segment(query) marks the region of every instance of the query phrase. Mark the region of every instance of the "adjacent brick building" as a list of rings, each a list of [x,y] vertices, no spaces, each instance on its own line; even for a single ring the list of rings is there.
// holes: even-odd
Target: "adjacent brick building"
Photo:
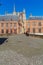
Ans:
[[[28,30],[30,34],[32,34],[43,35],[43,17],[41,16],[31,16],[30,16],[28,21],[27,19],[26,26],[26,30]]]

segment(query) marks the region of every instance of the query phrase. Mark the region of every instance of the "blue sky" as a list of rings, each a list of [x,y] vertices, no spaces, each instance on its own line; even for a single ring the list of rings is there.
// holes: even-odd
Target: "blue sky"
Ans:
[[[5,10],[7,13],[12,13],[12,11],[13,13],[14,3],[16,8],[17,13],[19,11],[23,11],[23,8],[27,9],[26,10],[26,17],[28,18],[31,12],[33,14],[31,15],[38,16],[43,16],[43,0],[0,0],[0,2],[2,5],[0,7],[0,14],[5,14]]]

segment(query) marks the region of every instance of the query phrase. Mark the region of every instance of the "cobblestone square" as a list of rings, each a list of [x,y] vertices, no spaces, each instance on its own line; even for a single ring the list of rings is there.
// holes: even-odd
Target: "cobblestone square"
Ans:
[[[28,37],[23,34],[19,35],[17,35],[7,36],[8,40],[7,39],[8,42],[5,41],[1,46],[0,44],[0,65],[43,65],[43,39],[35,37],[28,36]],[[0,37],[1,39],[1,35]]]

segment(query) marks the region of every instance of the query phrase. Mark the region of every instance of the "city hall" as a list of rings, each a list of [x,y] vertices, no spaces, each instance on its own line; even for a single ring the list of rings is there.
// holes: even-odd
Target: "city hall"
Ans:
[[[0,15],[0,34],[22,34],[28,32],[30,34],[43,35],[43,16],[34,16],[31,14],[27,20],[26,17],[26,12],[24,8],[22,12],[16,12],[15,8],[14,6],[14,10],[12,14],[5,13],[5,15]]]

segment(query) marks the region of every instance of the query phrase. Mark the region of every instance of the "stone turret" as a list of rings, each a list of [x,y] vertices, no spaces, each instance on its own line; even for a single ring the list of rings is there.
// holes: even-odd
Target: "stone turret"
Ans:
[[[23,11],[23,20],[26,20],[26,12],[24,8]]]

